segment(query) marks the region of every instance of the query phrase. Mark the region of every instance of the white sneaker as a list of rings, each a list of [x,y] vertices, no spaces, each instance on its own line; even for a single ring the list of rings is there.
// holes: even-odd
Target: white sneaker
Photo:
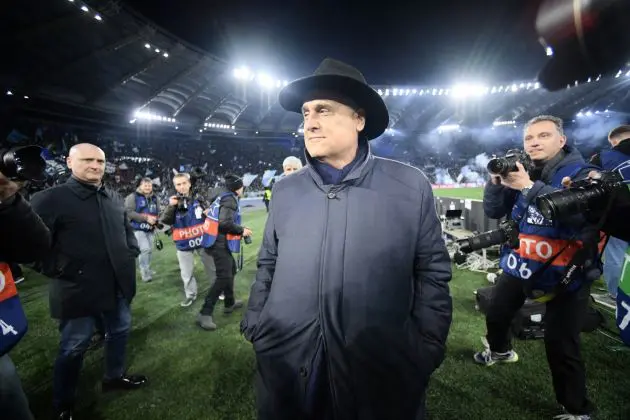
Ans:
[[[504,353],[500,353],[491,351],[489,345],[486,338],[482,336],[482,341],[484,344],[485,349],[483,351],[475,353],[473,357],[475,362],[487,366],[491,366],[498,363],[513,363],[518,361],[518,356],[516,352],[512,350]]]
[[[183,307],[187,307],[191,306],[194,302],[196,298],[194,297],[190,297],[192,298],[187,298],[180,303],[180,306]]]
[[[581,415],[563,414],[559,414],[561,415],[554,416],[553,419],[558,420],[591,420],[591,416],[589,415]]]

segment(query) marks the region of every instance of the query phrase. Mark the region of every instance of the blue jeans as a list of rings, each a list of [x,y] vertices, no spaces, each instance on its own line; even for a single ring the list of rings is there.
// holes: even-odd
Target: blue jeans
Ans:
[[[90,344],[97,320],[95,316],[80,318],[60,320],[59,330],[61,334],[60,347],[54,366],[53,381],[53,403],[56,409],[61,410],[72,408],[74,401],[84,354]],[[131,315],[128,302],[122,297],[117,298],[117,309],[102,314],[105,331],[105,372],[104,379],[108,380],[120,378],[125,373],[126,346],[131,323]]]
[[[608,242],[604,251],[604,262],[603,273],[605,282],[609,293],[613,296],[617,296],[617,291],[623,266],[625,259],[626,250],[629,245],[629,243],[617,238],[611,237]]]
[[[14,365],[8,354],[6,354],[0,357],[0,415],[3,420],[32,420],[33,417],[30,411],[28,400],[21,385],[21,382]]]

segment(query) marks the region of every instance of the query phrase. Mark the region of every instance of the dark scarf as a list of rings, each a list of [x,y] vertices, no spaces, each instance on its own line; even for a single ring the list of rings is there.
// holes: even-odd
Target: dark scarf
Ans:
[[[313,167],[322,179],[324,185],[339,185],[355,166],[364,160],[368,153],[367,141],[360,141],[356,155],[352,162],[341,169],[337,169],[326,163],[320,161],[312,158],[311,163]]]
[[[550,182],[552,171],[556,168],[559,163],[563,161],[567,154],[566,149],[561,149],[554,157],[547,161],[539,162],[535,162],[535,167],[530,175],[532,181],[540,180],[546,183]]]

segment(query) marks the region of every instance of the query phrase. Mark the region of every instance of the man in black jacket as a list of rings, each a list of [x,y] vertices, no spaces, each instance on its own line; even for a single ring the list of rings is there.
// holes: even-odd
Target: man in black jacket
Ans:
[[[236,242],[240,240],[241,236],[246,237],[251,236],[252,231],[246,227],[240,226],[240,214],[238,202],[238,198],[242,195],[244,188],[242,179],[234,175],[225,175],[225,188],[214,200],[214,206],[218,206],[218,232],[214,244],[203,251],[213,256],[216,272],[216,279],[209,291],[202,308],[197,318],[198,325],[205,330],[216,330],[216,325],[212,319],[214,307],[220,295],[224,294],[224,313],[228,314],[243,306],[243,302],[234,298],[234,276],[236,272],[236,263],[231,253],[236,251]],[[206,212],[210,214],[211,208]]]
[[[32,419],[27,398],[23,390],[16,370],[8,353],[12,348],[26,332],[26,320],[20,305],[15,286],[11,282],[11,274],[7,261],[26,263],[44,258],[50,249],[51,236],[49,230],[21,195],[17,193],[19,186],[0,173],[0,230],[2,237],[0,244],[0,272],[2,277],[0,283],[0,319],[2,323],[0,345],[0,411],[2,419],[11,420],[27,420]]]
[[[58,319],[61,338],[60,349],[54,366],[53,397],[57,419],[71,419],[83,356],[90,343],[97,317],[102,317],[105,327],[105,374],[102,386],[104,391],[116,389],[135,389],[147,382],[144,376],[130,376],[125,373],[126,346],[131,323],[130,304],[135,294],[135,258],[140,252],[126,215],[122,200],[117,194],[104,188],[102,182],[105,165],[105,153],[99,148],[89,143],[72,146],[67,161],[73,176],[66,183],[35,194],[32,199],[33,208],[42,218],[50,230],[53,238],[52,252],[46,263],[46,274],[51,277],[50,304],[52,318]]]

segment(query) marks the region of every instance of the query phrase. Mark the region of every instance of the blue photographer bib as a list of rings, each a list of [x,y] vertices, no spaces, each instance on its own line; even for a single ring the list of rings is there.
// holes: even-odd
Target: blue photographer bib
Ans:
[[[23,310],[9,265],[5,263],[0,263],[0,356],[9,352],[21,339],[26,334],[28,326],[27,319]]]
[[[157,197],[153,196],[147,199],[144,195],[136,193],[135,198],[135,211],[140,214],[145,214],[154,216],[158,217]],[[154,230],[154,226],[153,226],[146,222],[139,222],[132,220],[130,223],[133,229],[143,231],[149,232]]]
[[[220,203],[223,198],[232,195],[238,204],[238,199],[236,195],[230,192],[226,192],[217,197],[211,206],[203,227],[202,247],[209,248],[215,244],[219,232],[219,221]],[[227,245],[229,250],[234,253],[239,253],[240,251],[241,235],[226,234]],[[240,226],[241,222],[240,206],[238,206],[234,216],[234,223]]]
[[[172,227],[172,237],[175,242],[177,250],[186,251],[197,249],[201,247],[205,217],[203,210],[199,202],[195,200],[188,208],[186,212],[177,211],[175,215],[175,222]]]

